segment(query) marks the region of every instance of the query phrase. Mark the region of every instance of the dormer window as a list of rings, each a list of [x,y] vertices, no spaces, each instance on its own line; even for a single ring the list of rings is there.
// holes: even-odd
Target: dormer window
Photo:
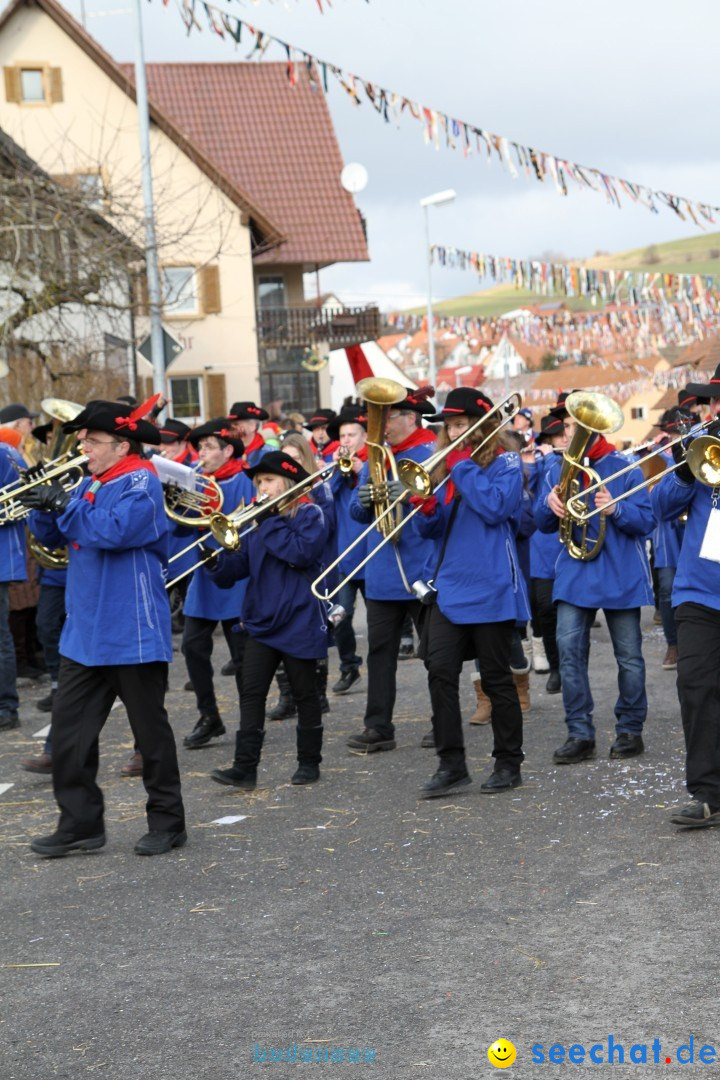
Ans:
[[[41,103],[45,101],[45,96],[44,73],[42,69],[25,68],[20,70],[20,79],[21,101],[24,103]]]
[[[39,106],[56,104],[63,101],[63,86],[61,69],[42,62],[27,62],[4,68],[5,96],[7,102],[27,106]]]

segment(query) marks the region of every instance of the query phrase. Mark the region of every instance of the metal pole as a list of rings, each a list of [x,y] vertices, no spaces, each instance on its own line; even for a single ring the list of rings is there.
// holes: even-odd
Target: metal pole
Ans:
[[[135,67],[136,99],[139,125],[142,181],[144,208],[147,276],[154,392],[165,394],[166,381],[165,374],[163,333],[161,317],[161,296],[153,197],[149,129],[149,116],[143,40],[141,0],[135,0]]]
[[[432,255],[430,247],[429,212],[429,206],[423,206],[425,222],[425,243],[428,273],[427,298],[428,349],[428,380],[431,386],[435,387],[437,375],[436,367],[432,299]]]

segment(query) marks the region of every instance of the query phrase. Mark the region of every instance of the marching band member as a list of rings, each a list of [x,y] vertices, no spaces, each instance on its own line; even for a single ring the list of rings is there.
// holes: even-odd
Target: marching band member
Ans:
[[[535,439],[535,433],[533,429],[533,416],[531,408],[520,408],[514,417],[512,424],[513,430],[519,434],[527,446],[533,446]]]
[[[167,419],[159,428],[161,446],[160,453],[169,460],[191,467],[197,460],[197,453],[187,440],[191,430],[188,425],[179,420]]]
[[[344,474],[338,471],[330,480],[337,509],[337,551],[344,551],[362,531],[364,527],[350,516],[350,502],[364,464],[367,459],[367,418],[361,406],[345,406],[327,428],[331,442],[339,442],[332,459],[337,461],[340,456],[350,457],[352,461],[352,473]],[[337,595],[337,603],[345,610],[345,617],[334,629],[334,637],[340,663],[340,677],[332,688],[334,694],[346,694],[359,679],[362,659],[357,653],[357,644],[352,622],[358,592],[365,598],[365,567],[345,583]],[[339,565],[339,573],[342,578],[352,572],[359,560],[356,547]]]
[[[10,607],[9,588],[11,582],[27,581],[27,567],[24,522],[19,520],[15,522],[9,522],[0,528],[0,731],[17,728],[20,724],[18,713],[19,701],[16,684],[17,672],[15,645],[9,622]],[[0,427],[0,489],[17,482],[19,474],[28,466],[20,453],[23,433],[15,428]],[[9,406],[0,412],[0,416],[13,407]]]
[[[184,602],[184,621],[182,649],[200,715],[192,731],[184,740],[185,749],[199,749],[226,732],[219,713],[213,682],[212,652],[214,630],[220,621],[235,669],[234,674],[239,694],[244,636],[236,627],[240,619],[246,584],[239,582],[231,589],[220,589],[211,577],[195,572],[192,577]],[[202,474],[213,478],[219,485],[223,495],[223,511],[230,514],[242,501],[249,504],[254,494],[243,459],[245,448],[243,441],[228,428],[226,419],[221,417],[207,422],[190,433],[188,440],[197,451],[199,468]],[[188,532],[180,527],[175,528],[183,534]],[[212,547],[215,540],[207,540]]]
[[[484,793],[495,793],[521,785],[522,740],[522,714],[517,689],[510,666],[512,637],[516,621],[529,619],[529,606],[523,578],[518,562],[512,518],[520,515],[523,498],[523,471],[519,453],[503,453],[495,436],[472,458],[472,451],[499,424],[496,415],[447,456],[445,464],[451,475],[440,496],[421,500],[421,510],[415,519],[419,533],[440,542],[440,553],[433,570],[437,601],[430,606],[424,647],[433,711],[433,730],[440,767],[419,793],[421,798],[441,797],[470,783],[465,756],[459,700],[459,680],[464,659],[479,659],[483,685],[492,704],[495,767],[480,789]],[[478,390],[463,386],[451,391],[441,412],[430,419],[445,423],[439,439],[440,446],[454,442],[493,407],[493,402]]]
[[[647,702],[640,622],[641,606],[653,603],[651,578],[643,540],[653,528],[652,512],[646,489],[603,512],[607,523],[605,541],[598,555],[588,562],[573,558],[565,547],[560,548],[552,597],[557,606],[557,639],[568,739],[554,753],[555,764],[573,764],[595,756],[595,729],[593,721],[593,703],[588,674],[590,632],[598,607],[604,610],[618,668],[619,695],[615,706],[616,738],[609,751],[612,758],[628,758],[644,752],[642,733],[647,713]],[[556,489],[562,466],[561,460],[555,460],[544,472],[535,501],[535,517],[539,528],[547,533],[557,531],[559,519],[565,517],[565,506]],[[601,435],[594,433],[588,444],[586,462],[604,479],[627,465],[627,460]],[[604,507],[611,498],[643,482],[643,474],[636,468],[594,494],[594,507]],[[562,417],[569,441],[575,432],[575,423],[563,405],[551,410]],[[597,518],[589,522],[589,537],[597,537]]]
[[[166,459],[192,468],[198,460],[196,451],[187,440],[191,430],[189,426],[178,420],[168,419],[159,428],[161,447],[159,453]],[[181,579],[170,591],[170,598],[173,632],[180,632],[184,625],[183,605],[191,579],[187,576]],[[181,530],[170,527],[168,548],[170,559],[187,546],[187,537]],[[172,576],[176,577],[193,566],[196,558],[195,550],[190,550],[172,562]],[[141,763],[138,755],[134,755],[127,767],[124,767],[123,775],[139,775],[141,768]]]
[[[333,454],[337,448],[337,442],[329,435],[328,426],[335,421],[335,412],[331,409],[319,409],[314,410],[312,415],[305,423],[305,427],[312,433],[309,441],[312,451],[316,458],[321,459],[326,463],[331,460]]]
[[[60,816],[56,833],[31,841],[33,852],[55,858],[76,850],[94,850],[105,845],[102,793],[96,782],[100,735],[116,697],[122,698],[142,759],[149,831],[134,847],[138,855],[162,854],[187,842],[175,742],[164,705],[168,666],[172,658],[169,606],[164,585],[167,562],[167,528],[162,489],[152,464],[141,457],[142,443],[157,444],[159,437],[153,425],[143,419],[153,404],[154,398],[137,409],[119,403],[95,401],[63,428],[66,432],[77,431],[91,474],[70,492],[56,482],[36,486],[19,497],[23,504],[43,513],[32,514],[32,531],[48,546],[68,545],[67,617],[62,631],[60,678],[52,708],[52,772]]]
[[[412,592],[412,582],[426,579],[431,575],[436,546],[434,540],[421,538],[405,529],[400,532],[398,543],[385,545],[366,565],[365,578],[368,644],[368,689],[363,731],[346,741],[349,748],[369,752],[395,750],[396,744],[393,720],[398,652],[405,615],[409,612],[417,628],[421,605]],[[422,427],[422,416],[433,411],[421,391],[415,391],[388,410],[385,440],[396,460],[406,457],[419,462],[428,457],[436,436]],[[350,515],[366,527],[373,519],[372,486],[368,481],[369,472],[366,462],[359,477],[359,483],[350,500]],[[388,484],[390,502],[406,491],[398,480]],[[379,531],[373,530],[367,540],[367,553],[374,549],[382,540]],[[358,563],[365,553],[356,549]]]
[[[261,423],[270,419],[268,412],[251,401],[234,402],[227,419],[225,426],[232,432],[234,438],[242,441],[244,447],[245,463],[249,468],[258,463],[266,451],[265,441],[260,434]]]
[[[317,659],[327,657],[327,627],[324,605],[311,594],[310,584],[321,570],[327,530],[322,510],[306,495],[290,506],[261,520],[259,527],[251,531],[238,552],[224,552],[202,572],[219,586],[232,587],[239,580],[247,582],[242,621],[248,636],[244,655],[240,703],[240,721],[233,764],[229,769],[215,769],[210,776],[218,783],[249,790],[255,789],[264,733],[266,698],[279,662],[284,664],[298,709],[297,744],[298,767],[290,782],[299,786],[319,780],[323,729],[316,675]],[[270,452],[249,472],[259,494],[273,498],[291,490],[294,485],[312,475],[285,452]]]
[[[717,690],[720,667],[720,514],[720,485],[712,487],[696,481],[688,466],[683,464],[676,470],[663,476],[650,495],[656,517],[662,521],[674,520],[687,510],[687,519],[672,595],[678,637],[677,684],[686,748],[686,785],[693,801],[685,808],[674,813],[670,820],[675,824],[690,828],[700,828],[720,825],[720,695]],[[698,391],[709,400],[711,416],[720,411],[720,368],[719,364],[709,385],[690,384],[687,389],[695,395]],[[720,422],[710,426],[706,434],[720,436]],[[682,460],[680,446],[672,448],[677,460]]]

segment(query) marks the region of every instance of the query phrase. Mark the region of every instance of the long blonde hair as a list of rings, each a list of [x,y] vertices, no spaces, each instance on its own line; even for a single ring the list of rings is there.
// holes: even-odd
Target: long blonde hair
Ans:
[[[318,471],[317,463],[312,453],[309,443],[305,437],[299,433],[291,432],[282,440],[281,449],[286,453],[288,446],[296,448],[300,456],[300,463],[307,473],[312,473]]]

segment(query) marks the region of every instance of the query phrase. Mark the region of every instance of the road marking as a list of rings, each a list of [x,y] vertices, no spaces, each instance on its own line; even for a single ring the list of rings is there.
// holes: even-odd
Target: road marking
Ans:
[[[14,786],[14,783],[0,783],[0,795],[4,794]]]
[[[34,733],[33,738],[41,738],[45,739],[50,734],[51,726],[49,723],[47,726],[38,731]]]

